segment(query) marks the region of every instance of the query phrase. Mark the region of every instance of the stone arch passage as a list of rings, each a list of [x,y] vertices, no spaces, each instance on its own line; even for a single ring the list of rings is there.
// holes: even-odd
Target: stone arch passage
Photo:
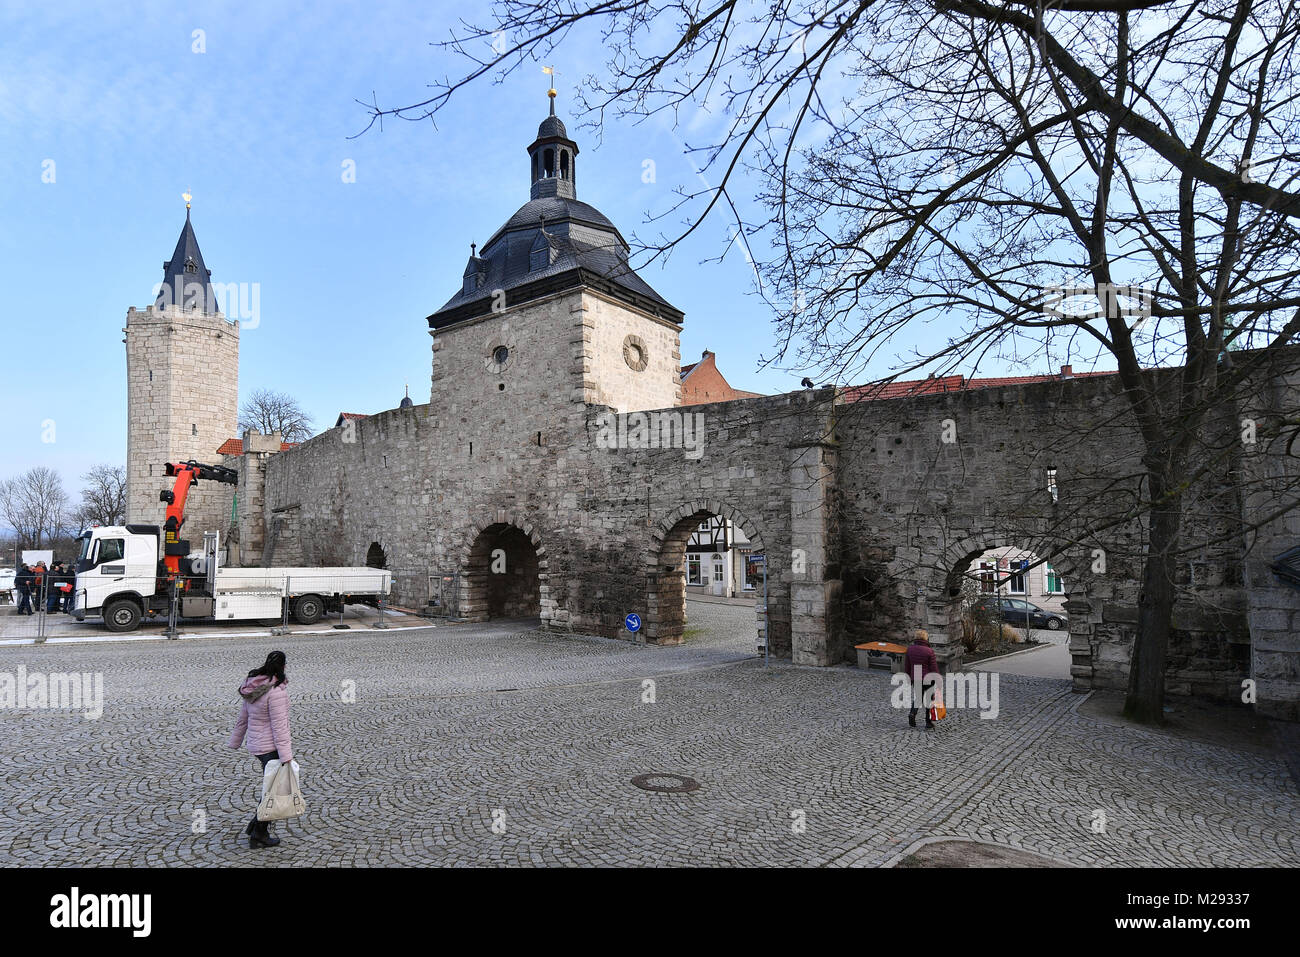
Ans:
[[[544,583],[546,560],[545,550],[535,534],[506,519],[488,525],[476,534],[461,569],[460,598],[460,615],[474,622],[497,618],[542,618],[547,589]]]
[[[387,557],[384,548],[377,542],[372,542],[367,550],[365,562],[367,567],[383,569],[388,567]]]
[[[1007,549],[1032,554],[1034,561],[1044,562],[1045,545],[1035,546],[1012,537],[990,535],[963,539],[946,550],[943,562],[947,568],[939,601],[930,601],[929,620],[926,624],[937,652],[948,668],[961,667],[965,650],[962,642],[963,628],[963,581],[969,581],[968,574],[980,575],[979,568],[971,569],[986,552]],[[1088,638],[1090,626],[1082,584],[1076,574],[1077,565],[1069,556],[1057,555],[1050,560],[1051,567],[1063,580],[1063,592],[1054,604],[1063,605],[1071,662],[1069,673],[1060,675],[1074,679],[1078,687],[1080,676],[1090,676],[1091,644]],[[1001,570],[995,567],[992,571],[994,587],[991,595],[1023,600],[1040,607],[1048,605],[1039,594],[1015,594],[1005,581],[1011,569]]]
[[[686,589],[683,569],[687,544],[692,534],[704,521],[713,516],[729,519],[744,531],[755,554],[764,552],[763,538],[753,523],[735,509],[717,501],[695,500],[681,506],[660,522],[653,535],[645,560],[645,571],[647,586],[646,609],[642,632],[645,641],[663,644],[681,643],[685,627],[685,607]],[[756,633],[760,642],[766,623],[765,618],[756,621]],[[757,595],[756,602],[759,615],[763,613],[762,595]]]

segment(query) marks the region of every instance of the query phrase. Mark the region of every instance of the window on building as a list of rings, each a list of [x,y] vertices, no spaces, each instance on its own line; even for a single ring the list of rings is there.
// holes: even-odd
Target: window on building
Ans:
[[[688,585],[699,585],[703,584],[701,572],[701,560],[699,554],[688,554],[686,557],[686,580]]]
[[[1025,574],[1020,571],[1014,571],[1010,574],[1009,583],[1009,590],[1011,594],[1017,594],[1021,595],[1026,594],[1025,579]]]
[[[1057,468],[1048,468],[1046,471],[1046,478],[1047,490],[1053,503],[1058,503]]]
[[[995,585],[996,573],[995,568],[992,562],[981,562],[978,576],[980,584],[980,592],[986,594],[993,594],[996,590],[996,583]]]
[[[1064,594],[1064,587],[1063,580],[1049,562],[1045,567],[1046,587],[1047,594]]]

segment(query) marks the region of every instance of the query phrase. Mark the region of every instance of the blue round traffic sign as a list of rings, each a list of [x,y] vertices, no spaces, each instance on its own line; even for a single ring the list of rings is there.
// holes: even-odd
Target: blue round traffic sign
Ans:
[[[642,623],[640,617],[635,613],[629,613],[625,619],[625,625],[628,631],[633,632],[639,631]]]

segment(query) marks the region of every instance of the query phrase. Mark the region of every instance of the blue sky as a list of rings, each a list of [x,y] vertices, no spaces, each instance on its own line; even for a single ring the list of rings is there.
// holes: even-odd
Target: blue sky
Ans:
[[[546,112],[546,76],[528,66],[499,86],[484,80],[458,96],[433,124],[395,121],[352,140],[367,122],[359,98],[396,106],[422,97],[430,80],[463,69],[463,62],[433,46],[460,18],[483,19],[484,3],[243,4],[151,2],[131,5],[70,3],[0,12],[0,269],[5,349],[0,478],[43,463],[61,469],[71,491],[90,464],[125,462],[125,359],[121,332],[128,306],[147,306],[184,221],[183,191],[192,190],[194,227],[214,281],[260,284],[260,323],[241,335],[240,397],[261,386],[291,393],[325,429],[341,410],[369,413],[396,406],[407,383],[416,402],[429,398],[430,344],[425,318],[457,289],[471,240],[481,243],[528,198],[527,147]],[[773,350],[771,315],[753,291],[753,271],[735,248],[721,265],[700,262],[719,253],[728,236],[720,219],[642,276],[686,314],[681,351],[685,363],[711,348],[734,386],[769,393],[797,388],[799,374],[757,368],[760,354]],[[662,126],[607,123],[601,143],[566,110],[566,92],[604,56],[598,46],[571,44],[557,55],[559,110],[580,146],[578,193],[631,235],[678,185],[699,187],[676,134]],[[655,159],[658,182],[642,183],[643,160]],[[355,183],[343,182],[346,161],[355,163]]]

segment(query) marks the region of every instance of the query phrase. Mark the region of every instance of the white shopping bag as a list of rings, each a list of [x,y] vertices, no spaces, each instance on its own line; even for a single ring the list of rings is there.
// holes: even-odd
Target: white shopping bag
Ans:
[[[300,771],[298,762],[292,760],[287,768],[279,759],[271,759],[264,768],[262,798],[259,804],[257,818],[261,821],[283,820],[300,816],[305,813],[306,807],[300,791]]]

